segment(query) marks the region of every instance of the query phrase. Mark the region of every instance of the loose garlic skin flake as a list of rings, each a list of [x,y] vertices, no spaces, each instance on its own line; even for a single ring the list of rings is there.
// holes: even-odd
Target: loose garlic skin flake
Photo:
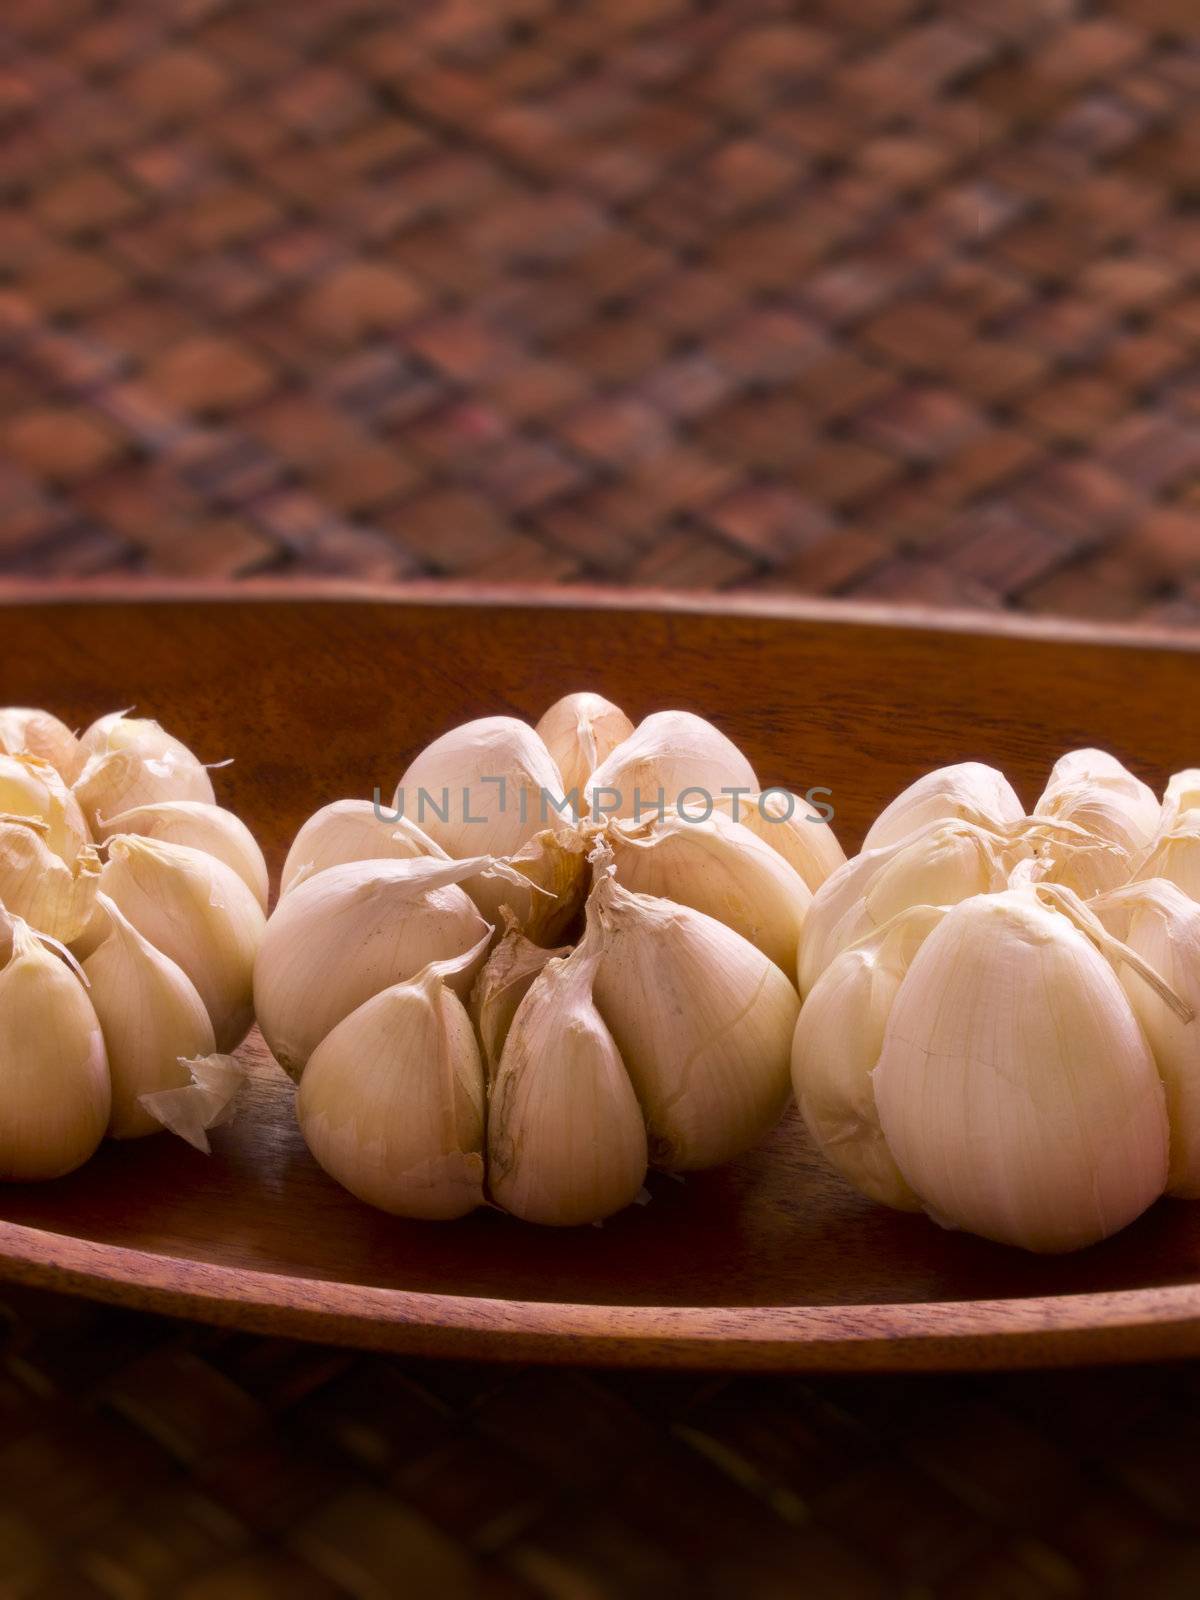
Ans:
[[[1163,1192],[1168,1176],[1168,1125],[1164,1091],[1149,1047],[1111,964],[1067,917],[1041,903],[1031,888],[974,897],[951,908],[914,957],[889,1014],[873,1083],[882,1134],[903,1178],[935,1220],[1040,1253],[1078,1249],[1114,1233],[1137,1217]]]

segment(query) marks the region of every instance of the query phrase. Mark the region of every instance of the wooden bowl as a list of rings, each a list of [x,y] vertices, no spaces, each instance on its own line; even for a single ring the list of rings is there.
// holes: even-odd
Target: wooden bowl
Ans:
[[[365,1208],[325,1177],[309,1157],[293,1120],[291,1084],[252,1038],[249,1105],[205,1159],[167,1136],[104,1148],[85,1169],[58,1183],[0,1188],[0,1269],[23,1281],[246,1328],[374,1347],[464,1357],[781,1369],[1015,1366],[1200,1353],[1200,1205],[1163,1201],[1116,1239],[1067,1258],[1034,1258],[868,1204],[828,1170],[808,1145],[793,1113],[762,1148],[724,1169],[677,1180],[653,1177],[650,1200],[599,1228],[545,1231],[488,1211],[454,1224],[405,1223]],[[671,705],[707,713],[745,748],[764,783],[828,787],[848,849],[882,805],[922,770],[969,757],[1001,765],[1030,802],[1061,751],[1093,742],[1111,749],[1154,785],[1200,757],[1200,657],[1185,641],[969,620],[968,626],[801,605],[630,604],[595,594],[557,602],[289,597],[244,592],[223,598],[20,599],[0,605],[0,703],[43,704],[77,725],[122,705],[156,716],[207,759],[238,758],[218,779],[220,797],[254,826],[277,872],[290,837],[313,810],[335,797],[390,791],[410,755],[447,726],[487,712],[534,718],[564,691],[595,687],[637,716]]]

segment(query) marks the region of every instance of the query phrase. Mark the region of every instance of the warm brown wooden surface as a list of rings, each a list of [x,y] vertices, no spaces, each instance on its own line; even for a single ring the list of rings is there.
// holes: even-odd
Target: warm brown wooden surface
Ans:
[[[488,1213],[448,1227],[399,1223],[359,1206],[316,1170],[295,1132],[285,1079],[264,1061],[245,1117],[220,1135],[209,1162],[164,1139],[106,1150],[64,1183],[0,1192],[0,1246],[15,1276],[255,1328],[422,1351],[562,1360],[802,1367],[1020,1364],[1200,1352],[1200,1208],[1165,1202],[1116,1240],[1062,1261],[1027,1258],[866,1204],[822,1166],[789,1119],[765,1147],[722,1172],[652,1183],[652,1200],[602,1228],[555,1234]],[[208,759],[238,758],[222,777],[222,797],[256,826],[275,867],[300,821],[328,798],[391,787],[410,754],[447,725],[488,710],[534,716],[568,687],[596,686],[637,716],[667,704],[702,708],[743,744],[764,782],[829,785],[848,847],[887,798],[920,770],[966,756],[1001,763],[1031,800],[1052,757],[1074,743],[1104,743],[1156,785],[1200,748],[1200,653],[1149,643],[1109,647],[1077,634],[1070,642],[823,620],[626,609],[238,600],[223,603],[14,603],[0,609],[0,703],[42,702],[74,722],[129,703],[160,717]]]

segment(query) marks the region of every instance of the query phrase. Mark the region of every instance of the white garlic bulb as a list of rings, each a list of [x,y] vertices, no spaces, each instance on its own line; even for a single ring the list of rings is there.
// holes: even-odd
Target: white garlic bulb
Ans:
[[[209,1015],[193,983],[178,965],[141,935],[107,895],[98,898],[110,931],[83,964],[90,1000],[103,1032],[112,1091],[109,1133],[114,1138],[138,1137],[161,1130],[162,1124],[140,1102],[141,1096],[168,1089],[185,1087],[191,1078],[182,1058],[204,1057],[215,1050],[215,1039]]]
[[[535,727],[559,769],[566,796],[575,798],[575,811],[582,810],[582,797],[588,779],[614,749],[634,733],[634,725],[620,708],[596,693],[582,692],[566,695],[549,708]]]
[[[208,771],[185,745],[151,720],[130,718],[124,713],[113,713],[99,719],[81,735],[80,746],[83,762],[73,787],[90,827],[98,830],[101,818],[114,816],[121,811],[166,800],[194,800],[215,804],[215,795]]]
[[[647,1167],[647,1137],[641,1109],[616,1044],[594,1003],[591,989],[602,949],[599,937],[589,937],[567,958],[551,959],[534,980],[513,1019],[493,1083],[488,1122],[488,1183],[493,1200],[507,1211],[529,1221],[562,1227],[601,1220],[630,1204],[641,1190]]]
[[[998,769],[973,761],[943,767],[926,773],[908,786],[880,813],[864,837],[863,852],[895,844],[933,822],[963,820],[995,832],[1021,819],[1025,810],[1008,780]]]
[[[98,834],[103,840],[117,834],[132,834],[198,849],[223,862],[237,874],[252,892],[265,913],[268,907],[269,877],[262,851],[248,828],[235,814],[214,804],[191,800],[173,800],[138,806],[101,820]]]
[[[584,792],[585,810],[595,819],[606,815],[643,820],[661,807],[675,809],[703,805],[705,797],[716,799],[733,790],[745,795],[759,793],[760,786],[749,761],[728,738],[704,718],[687,711],[661,711],[646,717],[623,743],[617,746],[590,776]]]
[[[102,1030],[81,981],[59,956],[48,949],[22,919],[11,918],[11,953],[0,974],[0,1179],[23,1182],[60,1177],[88,1160],[104,1136],[110,1112],[110,1084]]]
[[[297,1117],[311,1152],[326,1171],[358,1198],[387,1211],[434,1221],[464,1216],[483,1201],[485,1089],[479,1050],[463,1003],[443,979],[449,969],[459,963],[433,963],[406,981],[384,988],[347,1015],[319,1042],[308,1061],[297,1097]]]
[[[330,867],[361,860],[430,858],[449,859],[445,851],[408,817],[394,817],[378,810],[372,801],[346,799],[329,804],[310,817],[299,830],[288,853],[281,876],[281,894],[287,894],[292,888]]]
[[[747,828],[717,813],[704,822],[690,822],[673,812],[660,822],[615,824],[607,834],[619,882],[634,892],[661,897],[704,912],[735,929],[793,977],[805,915],[812,898],[806,883],[780,856]]]
[[[509,856],[518,851],[534,834],[554,825],[556,818],[570,814],[563,798],[561,775],[544,743],[529,725],[511,716],[494,716],[471,721],[437,738],[413,759],[402,777],[394,798],[394,809],[413,821],[452,857]]]
[[[735,796],[714,797],[714,809],[746,827],[779,854],[805,882],[810,891],[815,892],[834,871],[845,863],[846,856],[830,824],[818,815],[806,799],[783,789],[776,788],[761,793]]]
[[[0,753],[15,755],[27,753],[51,763],[67,785],[72,784],[82,763],[82,755],[76,735],[58,718],[43,710],[21,707],[0,708]]]

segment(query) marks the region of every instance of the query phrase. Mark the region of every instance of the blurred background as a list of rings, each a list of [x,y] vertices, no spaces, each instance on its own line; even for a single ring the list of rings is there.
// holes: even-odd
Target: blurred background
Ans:
[[[4,195],[0,305],[0,572],[11,577],[337,575],[386,584],[421,578],[796,592],[1188,624],[1200,618],[1200,64],[1195,0],[596,0],[179,0],[13,0],[0,23]]]

